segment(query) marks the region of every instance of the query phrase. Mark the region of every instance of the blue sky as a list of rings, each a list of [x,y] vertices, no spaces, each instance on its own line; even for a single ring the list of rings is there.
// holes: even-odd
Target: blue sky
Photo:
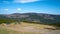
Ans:
[[[6,14],[19,13],[25,13],[29,12],[42,13],[55,14],[60,14],[60,0],[0,0],[0,14]]]

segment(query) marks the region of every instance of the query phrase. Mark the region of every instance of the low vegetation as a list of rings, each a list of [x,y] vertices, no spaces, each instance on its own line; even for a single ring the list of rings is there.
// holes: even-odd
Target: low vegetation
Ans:
[[[39,30],[44,28],[44,25],[35,24],[31,23],[33,24],[29,23],[21,22],[21,24],[13,24],[13,23],[6,25],[8,24],[1,24],[0,27],[0,34],[44,34],[38,31]]]
[[[5,28],[2,28],[1,26],[0,30],[0,34],[36,34],[38,33],[29,32],[25,32],[17,31]],[[40,34],[39,32],[38,34]]]
[[[5,28],[0,27],[0,34],[19,34],[19,32],[17,31],[10,30]]]
[[[60,22],[52,23],[50,24],[46,23],[48,24],[44,23],[37,22],[31,21],[33,22],[29,21],[22,21],[23,22],[29,23],[33,24],[31,23],[35,24],[39,24],[50,25],[57,27],[60,27]],[[18,23],[19,25],[21,21],[20,21],[12,20],[0,20],[0,24],[5,23],[5,24],[9,24],[13,23],[17,24]]]

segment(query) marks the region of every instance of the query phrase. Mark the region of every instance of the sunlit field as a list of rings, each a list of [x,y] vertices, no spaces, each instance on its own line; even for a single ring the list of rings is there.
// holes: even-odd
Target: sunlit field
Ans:
[[[17,31],[9,29],[4,28],[0,28],[0,34],[36,34],[38,33],[29,32],[25,32]],[[39,32],[39,34],[40,34],[40,33]]]
[[[45,29],[46,28],[55,28],[55,27],[47,25],[37,24],[29,23],[21,22],[21,24],[16,24],[12,23],[7,25],[8,24],[1,24],[0,27],[0,34],[46,34],[43,32]]]

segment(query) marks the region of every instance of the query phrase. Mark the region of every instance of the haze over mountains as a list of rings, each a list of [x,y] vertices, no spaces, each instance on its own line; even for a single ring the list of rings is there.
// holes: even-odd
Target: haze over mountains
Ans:
[[[0,15],[0,20],[8,19],[9,20],[10,19],[20,21],[26,21],[31,22],[44,23],[46,24],[49,23],[47,24],[56,23],[60,22],[60,15],[55,15],[49,14],[37,13],[21,13],[23,14],[19,13],[15,13],[11,14],[5,15]]]

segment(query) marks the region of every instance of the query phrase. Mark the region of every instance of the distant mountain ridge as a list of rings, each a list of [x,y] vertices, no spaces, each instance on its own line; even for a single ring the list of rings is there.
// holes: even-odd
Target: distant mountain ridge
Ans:
[[[60,15],[55,15],[49,14],[37,13],[21,13],[23,14],[18,13],[14,13],[14,14],[2,15],[0,15],[0,19],[4,19],[2,18],[7,19],[8,18],[9,19],[21,21],[31,21],[32,22],[33,21],[41,23],[50,23],[48,24],[60,22]]]

